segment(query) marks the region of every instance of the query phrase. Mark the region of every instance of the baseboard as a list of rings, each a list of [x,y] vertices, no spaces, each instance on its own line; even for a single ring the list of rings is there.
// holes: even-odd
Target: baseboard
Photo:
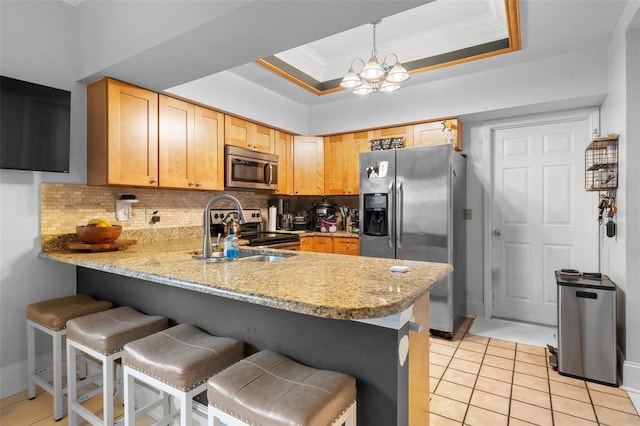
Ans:
[[[622,383],[624,389],[631,392],[640,393],[640,363],[635,363],[627,361],[623,361],[622,376],[623,380]]]
[[[26,360],[8,365],[0,368],[0,398],[5,398],[16,394],[26,390],[27,388],[27,363]]]
[[[484,317],[485,313],[484,312],[484,303],[478,302],[471,302],[467,301],[466,306],[466,311],[467,309],[466,316],[469,317],[475,317],[479,316]]]

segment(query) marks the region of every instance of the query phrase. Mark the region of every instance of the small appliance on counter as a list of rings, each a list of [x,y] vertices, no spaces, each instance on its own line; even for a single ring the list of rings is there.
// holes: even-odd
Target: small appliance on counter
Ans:
[[[335,217],[336,213],[336,204],[328,201],[326,197],[321,199],[323,200],[314,202],[311,209],[311,220],[310,222],[313,230],[320,231],[322,227],[321,219],[326,219],[330,218]]]
[[[278,198],[274,199],[270,199],[268,202],[269,206],[275,206],[276,208],[277,219],[276,220],[276,228],[280,230],[293,230],[294,217],[291,213],[290,204],[290,200],[282,198]]]
[[[308,230],[309,222],[309,212],[305,210],[298,210],[293,218],[293,231],[297,231],[301,230],[302,231]]]

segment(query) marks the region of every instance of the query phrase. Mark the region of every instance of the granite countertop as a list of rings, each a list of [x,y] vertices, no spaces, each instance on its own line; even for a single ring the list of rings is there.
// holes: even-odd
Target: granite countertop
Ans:
[[[202,240],[172,240],[160,242],[144,242],[118,251],[100,252],[87,252],[62,249],[40,253],[39,257],[83,267],[247,302],[314,316],[339,319],[363,319],[378,318],[398,314],[409,308],[434,284],[454,268],[447,264],[353,256],[267,249],[242,248],[241,252],[280,254],[289,257],[271,262],[263,262],[238,260],[230,262],[210,262],[192,258],[195,251],[201,251]],[[389,268],[395,265],[404,265],[410,267],[407,273],[390,272]]]

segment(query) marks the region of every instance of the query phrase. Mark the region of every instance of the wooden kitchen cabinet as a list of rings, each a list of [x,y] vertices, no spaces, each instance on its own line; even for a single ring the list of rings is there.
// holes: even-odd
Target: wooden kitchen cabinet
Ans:
[[[87,185],[125,185],[154,187],[158,186],[158,94],[154,92],[111,79],[105,78],[87,86]]]
[[[159,105],[159,187],[211,190],[224,190],[223,129],[223,114],[177,99],[160,94]]]
[[[274,153],[275,130],[268,127],[229,115],[225,115],[225,123],[224,132],[225,144],[254,150],[267,153]]]
[[[413,142],[414,134],[413,125],[407,125],[403,126],[400,126],[377,129],[369,131],[369,139],[374,139],[393,138],[404,137],[404,147],[413,147]]]
[[[194,181],[196,189],[213,190],[224,190],[224,114],[213,110],[196,105],[195,108],[195,148]]]
[[[164,187],[183,188],[194,187],[195,144],[194,140],[195,112],[195,105],[160,94],[159,102],[159,185]]]
[[[445,125],[445,120],[438,120],[436,121],[428,122],[414,125],[413,147],[437,145],[448,143],[449,136],[449,132]],[[451,128],[451,138],[453,139],[454,149],[457,151],[462,151],[462,121],[456,118],[446,119]]]
[[[281,195],[293,195],[293,152],[292,135],[277,130],[275,133],[274,154],[278,155],[278,188],[274,193]]]
[[[294,136],[293,143],[293,167],[294,175],[293,179],[294,191],[294,195],[324,195],[324,157],[323,138],[310,136]]]
[[[331,254],[334,252],[333,243],[333,238],[320,236],[312,237],[314,241],[313,242],[314,252]]]
[[[359,247],[359,239],[356,238],[340,237],[333,238],[333,253],[338,254],[352,255],[359,256],[360,252]]]
[[[325,236],[302,236],[300,239],[300,250],[303,251],[332,254],[359,255],[359,238],[339,237],[334,237],[330,235]]]
[[[314,252],[314,247],[313,243],[314,241],[314,237],[308,236],[307,237],[301,236],[300,239],[300,251]]]
[[[365,151],[369,151],[369,143],[368,132],[362,132],[334,135],[325,137],[324,143],[325,167],[325,195],[357,195],[359,192],[359,153]]]

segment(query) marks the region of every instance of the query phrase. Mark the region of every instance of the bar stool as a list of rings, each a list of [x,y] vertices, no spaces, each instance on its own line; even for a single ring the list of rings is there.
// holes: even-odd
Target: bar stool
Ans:
[[[114,410],[113,406],[114,392],[114,378],[115,362],[121,357],[124,345],[129,342],[168,328],[168,320],[160,316],[151,316],[143,314],[128,306],[124,306],[69,320],[67,324],[68,402],[68,426],[76,426],[78,415],[94,425],[110,426],[114,424]],[[79,384],[76,379],[74,360],[77,351],[89,355],[102,363],[102,386],[94,392],[79,396],[78,391]],[[100,393],[103,393],[103,420],[80,404],[84,401]]]
[[[356,388],[355,379],[347,374],[326,370],[318,370],[298,363],[280,354],[268,351],[261,351],[242,360],[212,377],[208,382],[208,426],[219,426],[222,422],[228,426],[251,425],[293,425],[316,426],[337,425],[356,426]]]
[[[36,398],[36,384],[53,396],[54,411],[53,416],[56,421],[63,419],[65,408],[63,401],[63,364],[63,345],[66,335],[66,325],[68,320],[85,315],[106,310],[112,307],[112,302],[97,300],[87,295],[76,295],[46,300],[28,305],[27,310],[27,344],[28,396],[30,400]],[[52,336],[53,358],[52,362],[53,378],[51,382],[36,372],[35,360],[36,354],[35,329]]]
[[[192,399],[206,390],[208,379],[218,372],[242,359],[244,354],[244,343],[236,339],[212,336],[190,324],[181,324],[126,344],[122,358],[124,374],[125,426],[133,426],[137,415],[143,414],[158,406],[163,408],[163,418],[156,424],[170,424],[172,419],[179,414],[169,406],[170,395],[179,401],[180,426],[188,426],[192,424],[193,408],[200,405]],[[136,411],[134,385],[136,381],[144,385],[153,387],[161,398]],[[202,417],[206,419],[207,414],[206,407],[202,406]]]

